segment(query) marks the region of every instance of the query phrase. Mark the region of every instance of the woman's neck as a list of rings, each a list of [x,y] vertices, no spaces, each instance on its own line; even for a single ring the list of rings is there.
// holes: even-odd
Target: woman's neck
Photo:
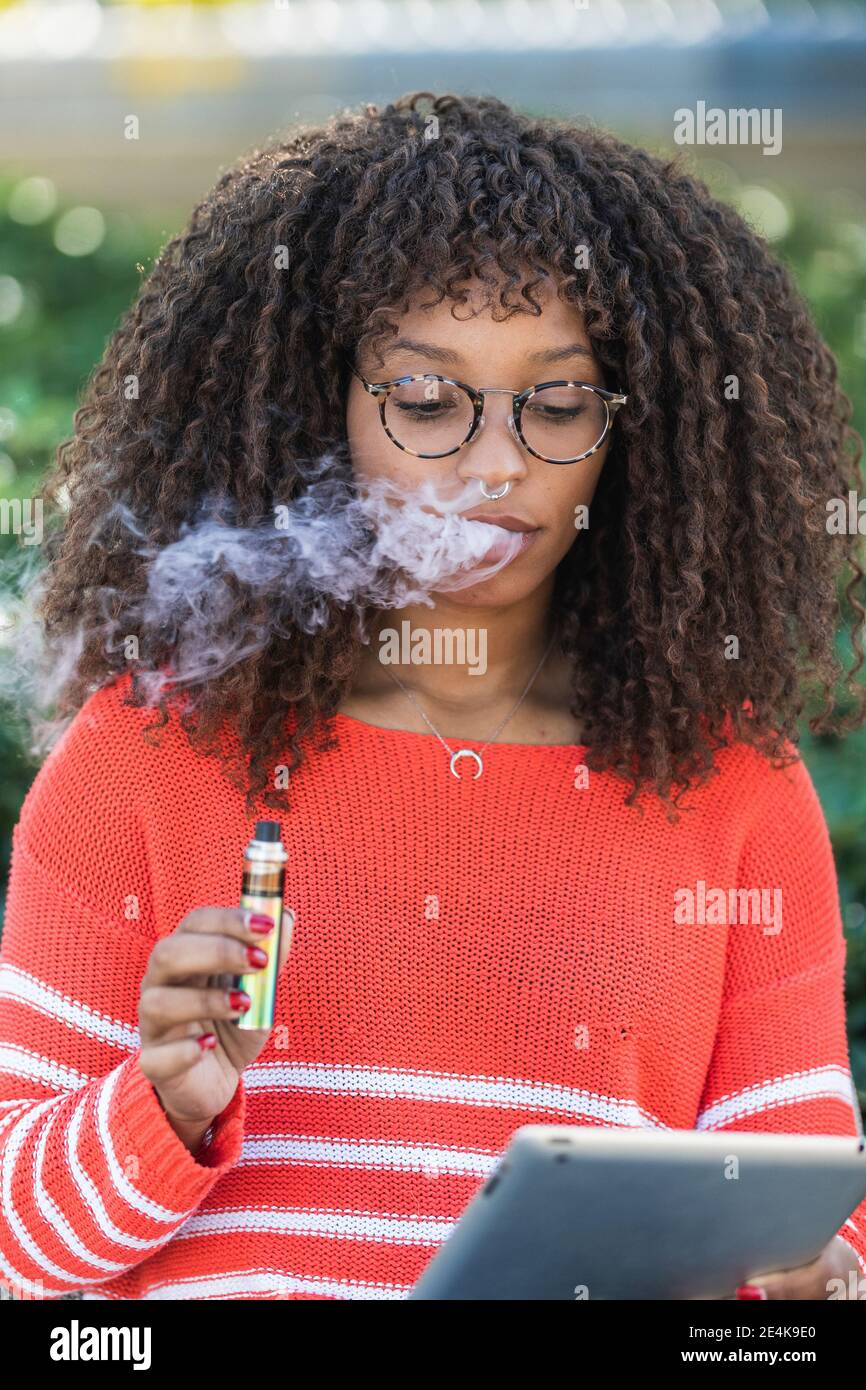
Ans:
[[[444,738],[486,739],[519,699],[549,644],[553,631],[549,592],[544,592],[506,609],[474,608],[438,596],[435,609],[418,604],[378,614],[354,684],[339,712],[384,727],[430,732],[418,706]],[[527,694],[497,738],[506,742],[566,744],[580,741],[580,723],[568,712],[571,698],[570,665],[555,641]],[[417,707],[391,676],[391,671],[416,699]]]

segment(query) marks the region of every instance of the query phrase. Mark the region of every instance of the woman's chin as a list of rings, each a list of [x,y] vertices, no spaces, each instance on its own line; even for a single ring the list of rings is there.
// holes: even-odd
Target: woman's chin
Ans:
[[[513,574],[506,570],[455,590],[432,591],[432,596],[437,603],[441,602],[453,607],[488,607],[493,608],[509,606],[526,598],[538,587],[542,577]]]

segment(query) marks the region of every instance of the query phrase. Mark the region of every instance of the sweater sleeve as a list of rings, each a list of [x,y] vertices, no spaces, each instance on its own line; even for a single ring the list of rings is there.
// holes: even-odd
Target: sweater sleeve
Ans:
[[[0,1282],[16,1296],[50,1298],[106,1282],[143,1261],[168,1242],[241,1153],[245,1106],[243,1079],[194,1157],[171,1127],[157,1095],[139,1065],[138,1000],[155,933],[148,920],[146,846],[141,827],[119,797],[124,782],[129,797],[129,759],[108,746],[108,734],[81,713],[36,775],[14,830],[5,922],[0,947]],[[99,816],[83,813],[98,788]],[[115,884],[117,899],[98,891],[100,882]],[[83,751],[95,756],[88,767]]]
[[[753,909],[740,911],[734,923],[729,915],[726,975],[716,1037],[695,1128],[856,1136],[862,1133],[862,1122],[850,1068],[846,1031],[844,989],[845,943],[840,914],[836,873],[828,830],[812,781],[802,760],[785,769],[773,769],[762,758],[761,769],[747,788],[754,813],[741,852],[737,887],[741,904],[750,890]],[[866,1274],[866,1199],[839,1229]],[[760,912],[755,890],[762,891]]]

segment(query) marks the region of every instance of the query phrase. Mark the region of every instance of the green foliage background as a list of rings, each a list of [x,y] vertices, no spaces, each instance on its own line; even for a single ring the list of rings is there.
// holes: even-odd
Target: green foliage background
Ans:
[[[156,253],[174,229],[124,212],[106,213],[106,236],[91,254],[71,257],[55,248],[54,229],[65,208],[61,205],[36,225],[23,225],[9,217],[7,205],[12,183],[0,181],[0,309],[3,302],[3,277],[11,277],[25,291],[22,310],[0,326],[0,497],[33,497],[58,443],[69,434],[79,392],[112,330],[133,298]],[[775,227],[775,249],[790,263],[820,327],[839,360],[842,384],[855,404],[855,426],[866,433],[863,405],[866,389],[866,213],[852,201],[807,198],[776,191],[789,215],[784,232]],[[862,1104],[866,1104],[866,858],[866,729],[843,740],[813,738],[804,730],[802,748],[828,821],[835,855],[848,944],[848,1012],[851,1058]],[[11,851],[11,831],[36,767],[23,756],[15,728],[4,718],[0,723],[0,873],[5,877]],[[730,171],[718,165],[703,172],[721,195],[737,200],[742,192]],[[18,542],[14,536],[0,536],[0,553]],[[840,654],[848,656],[842,633],[837,638]]]

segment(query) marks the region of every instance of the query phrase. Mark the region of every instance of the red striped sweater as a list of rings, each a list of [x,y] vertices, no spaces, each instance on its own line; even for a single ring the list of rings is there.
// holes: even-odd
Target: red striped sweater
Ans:
[[[276,1028],[195,1158],[174,1133],[138,1063],[137,996],[153,944],[195,906],[237,904],[241,857],[253,823],[214,760],[195,755],[173,715],[156,748],[140,734],[153,712],[123,706],[128,677],[92,696],[37,773],[16,826],[0,966],[0,1277],[18,1292],[48,1298],[79,1289],[87,1299],[403,1298],[519,1125],[530,1122],[854,1134],[860,1129],[849,1068],[843,1005],[844,945],[827,827],[805,767],[778,771],[742,744],[717,754],[719,771],[673,827],[650,799],[644,815],[623,805],[623,784],[605,773],[582,778],[580,746],[493,745],[480,780],[454,780],[437,739],[337,716],[338,748],[309,749],[281,827],[289,856],[285,902],[298,913],[290,958],[278,986]],[[866,1202],[841,1229],[866,1270]]]

